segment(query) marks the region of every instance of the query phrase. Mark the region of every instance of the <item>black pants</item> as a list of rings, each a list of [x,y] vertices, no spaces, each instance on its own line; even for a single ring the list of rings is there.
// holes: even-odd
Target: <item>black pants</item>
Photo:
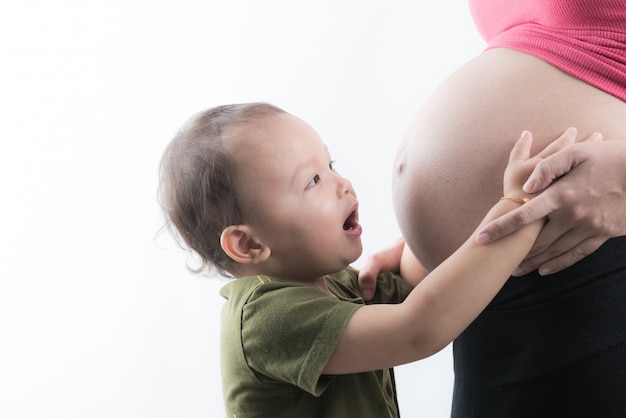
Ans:
[[[490,305],[454,343],[455,381],[452,411],[453,418],[482,417],[488,418],[595,417],[626,417],[626,236],[608,241],[595,253],[566,270],[551,276],[541,277],[535,272],[519,278],[511,278]]]

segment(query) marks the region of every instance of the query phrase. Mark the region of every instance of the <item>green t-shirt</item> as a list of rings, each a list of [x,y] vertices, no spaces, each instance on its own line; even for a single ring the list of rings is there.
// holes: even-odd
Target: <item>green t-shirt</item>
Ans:
[[[227,301],[222,312],[221,337],[221,357],[223,386],[227,418],[245,418],[257,417],[280,418],[284,417],[295,418],[319,417],[330,418],[367,418],[398,417],[393,369],[333,376],[321,374],[349,318],[357,309],[365,304],[359,293],[356,270],[350,267],[337,274],[326,276],[328,287],[339,299],[332,298],[317,289],[301,284],[282,281],[266,276],[255,276],[236,279],[223,287],[220,293]],[[397,275],[385,273],[378,276],[375,303],[399,303],[405,299],[412,287]]]

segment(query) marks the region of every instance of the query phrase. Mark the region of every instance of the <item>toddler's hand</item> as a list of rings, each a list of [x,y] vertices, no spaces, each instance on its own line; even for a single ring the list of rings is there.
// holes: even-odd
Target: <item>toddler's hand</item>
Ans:
[[[358,283],[362,296],[365,301],[370,301],[374,296],[377,284],[377,277],[380,272],[389,271],[396,273],[400,271],[400,263],[405,243],[404,239],[398,239],[395,243],[384,249],[378,252],[365,257],[359,269]]]
[[[504,196],[517,197],[521,198],[526,197],[531,198],[532,194],[524,192],[523,186],[531,172],[540,161],[574,143],[576,139],[577,131],[575,128],[569,128],[558,138],[552,142],[536,155],[530,158],[532,142],[532,134],[527,131],[522,132],[522,135],[514,145],[509,157],[509,161],[505,170],[503,190],[504,190]]]

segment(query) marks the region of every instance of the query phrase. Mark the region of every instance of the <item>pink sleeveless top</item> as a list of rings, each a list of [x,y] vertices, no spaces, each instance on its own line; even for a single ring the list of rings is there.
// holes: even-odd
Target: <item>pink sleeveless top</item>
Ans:
[[[503,47],[513,49],[533,55],[586,82],[606,92],[626,101],[626,0],[469,0],[469,5],[476,27],[488,44],[487,49]]]

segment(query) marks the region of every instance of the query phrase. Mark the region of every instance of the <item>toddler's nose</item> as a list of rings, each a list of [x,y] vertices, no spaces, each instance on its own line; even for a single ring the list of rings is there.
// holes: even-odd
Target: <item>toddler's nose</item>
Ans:
[[[337,193],[338,197],[342,198],[341,197],[347,194],[350,194],[353,189],[352,186],[351,182],[347,179],[343,177],[339,176],[338,182]]]

